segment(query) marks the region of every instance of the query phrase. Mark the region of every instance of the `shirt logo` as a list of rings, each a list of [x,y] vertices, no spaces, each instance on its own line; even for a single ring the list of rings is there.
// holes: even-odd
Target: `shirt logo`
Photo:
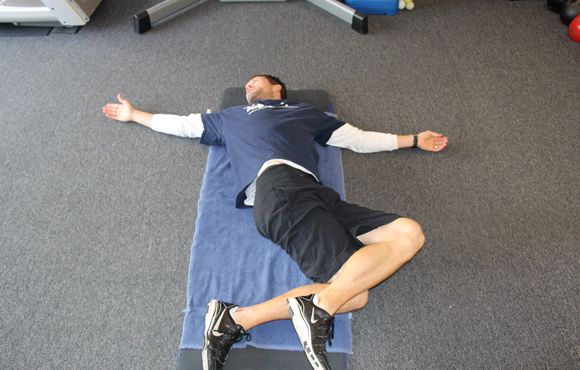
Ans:
[[[248,114],[249,115],[250,115],[255,112],[258,111],[265,109],[292,109],[299,108],[296,106],[292,106],[287,103],[282,102],[278,105],[267,105],[260,103],[255,103],[251,105],[244,108]]]

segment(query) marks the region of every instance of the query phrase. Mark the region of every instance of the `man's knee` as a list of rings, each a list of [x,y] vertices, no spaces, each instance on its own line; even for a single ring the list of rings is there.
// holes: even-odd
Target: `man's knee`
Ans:
[[[353,300],[353,306],[354,306],[353,310],[358,310],[363,308],[368,304],[369,298],[369,293],[370,292],[366,291],[356,296]]]
[[[410,254],[412,256],[419,252],[419,251],[423,246],[425,242],[425,236],[421,227],[416,221],[408,218],[398,218],[392,225],[394,230],[398,235],[398,239],[402,242],[401,244],[402,252]]]

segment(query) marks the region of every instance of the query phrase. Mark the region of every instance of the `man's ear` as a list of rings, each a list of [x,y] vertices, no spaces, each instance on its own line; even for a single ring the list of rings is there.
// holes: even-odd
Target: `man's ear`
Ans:
[[[280,84],[277,84],[273,85],[273,90],[279,94],[280,94],[281,97],[281,93],[282,87]]]

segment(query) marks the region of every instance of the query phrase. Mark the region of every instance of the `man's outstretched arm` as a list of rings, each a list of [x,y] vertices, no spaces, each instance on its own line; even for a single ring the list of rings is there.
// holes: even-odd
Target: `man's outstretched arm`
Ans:
[[[368,131],[364,131],[346,123],[334,132],[326,144],[333,146],[349,149],[356,152],[363,153],[368,153],[384,151],[390,151],[399,149],[412,147],[414,143],[414,135],[398,135]],[[425,151],[438,152],[442,150],[447,146],[448,140],[444,135],[430,131],[425,131],[416,135],[417,137],[417,147]]]
[[[132,103],[118,94],[117,97],[119,103],[110,103],[105,105],[102,110],[104,115],[108,118],[123,122],[134,122],[159,132],[176,136],[194,138],[200,138],[204,129],[200,114],[192,114],[188,116],[184,116],[165,114],[154,114],[142,111],[133,106]]]
[[[120,104],[114,103],[106,104],[103,108],[103,113],[107,118],[117,120],[123,122],[135,122],[151,129],[151,122],[153,117],[152,113],[142,111],[134,107],[129,101],[125,99],[119,94],[117,94],[117,98]]]

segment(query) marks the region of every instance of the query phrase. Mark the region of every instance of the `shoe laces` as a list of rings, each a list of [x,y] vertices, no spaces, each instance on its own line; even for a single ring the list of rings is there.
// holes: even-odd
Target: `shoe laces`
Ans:
[[[328,338],[329,346],[332,346],[332,341],[334,338],[334,330],[335,328],[334,323],[334,319],[333,317],[330,323],[329,334]]]
[[[317,343],[313,343],[313,346],[319,347],[320,349],[325,350],[326,343],[328,340],[329,346],[332,346],[332,341],[334,338],[334,317],[325,320],[321,320],[322,325],[321,326],[321,332],[318,338],[320,339]]]
[[[236,328],[240,331],[239,332],[236,337],[236,338],[233,343],[237,343],[241,341],[243,336],[244,338],[245,336],[246,341],[251,341],[251,334],[246,332],[241,326],[239,326]]]
[[[221,348],[211,347],[210,348],[217,351],[219,355],[217,361],[223,365],[228,357],[229,351],[232,345],[241,341],[244,336],[247,341],[251,341],[251,334],[246,332],[241,326],[236,326],[236,331],[233,333],[224,333],[218,341]]]
[[[246,340],[247,341],[251,341],[251,334],[246,332],[241,326],[237,326],[236,328],[236,332],[232,333],[223,333],[223,334],[222,338],[224,339],[219,341],[224,345],[228,345],[230,346],[241,341],[244,336]]]

